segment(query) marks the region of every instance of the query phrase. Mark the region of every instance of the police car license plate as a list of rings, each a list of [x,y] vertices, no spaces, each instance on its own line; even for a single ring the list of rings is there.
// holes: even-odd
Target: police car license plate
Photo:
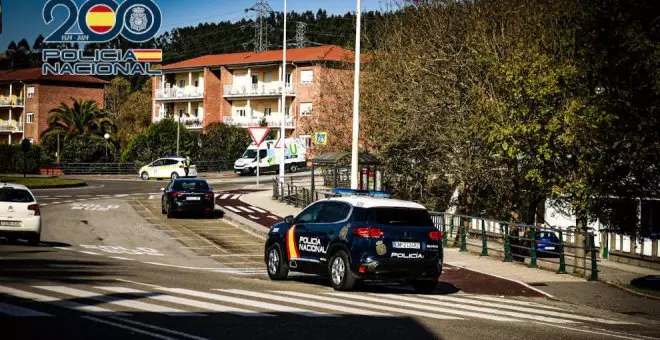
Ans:
[[[405,249],[420,249],[421,247],[420,243],[418,242],[409,242],[397,241],[393,241],[393,246],[394,248]]]
[[[20,221],[9,221],[3,220],[5,221],[0,221],[0,226],[1,226],[20,227],[21,223]]]
[[[198,197],[190,196],[185,198],[187,199],[185,200],[192,201],[197,201],[201,200],[201,197]]]

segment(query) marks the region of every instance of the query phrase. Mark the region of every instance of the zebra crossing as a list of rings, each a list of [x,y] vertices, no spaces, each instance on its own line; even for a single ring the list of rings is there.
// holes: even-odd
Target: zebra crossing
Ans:
[[[338,292],[329,289],[321,292],[310,293],[291,290],[252,290],[245,288],[223,288],[204,290],[164,287],[121,280],[117,285],[94,286],[80,285],[38,285],[15,287],[0,285],[0,316],[21,317],[53,317],[52,310],[38,310],[40,305],[32,303],[27,307],[18,305],[13,301],[2,301],[7,297],[42,303],[97,316],[111,316],[129,318],[147,312],[169,317],[210,317],[217,313],[224,313],[247,318],[276,318],[288,314],[306,318],[339,318],[350,315],[391,318],[413,317],[440,320],[455,320],[478,319],[499,322],[536,322],[555,325],[597,324],[602,325],[631,325],[635,322],[585,315],[542,303],[497,297],[462,294],[453,296],[392,293],[350,292]]]

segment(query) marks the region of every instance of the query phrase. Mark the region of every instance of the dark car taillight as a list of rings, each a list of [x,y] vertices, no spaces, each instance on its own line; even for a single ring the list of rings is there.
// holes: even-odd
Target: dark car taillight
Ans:
[[[366,238],[379,238],[383,237],[383,233],[381,229],[377,228],[363,227],[353,228],[353,234],[356,236]]]
[[[442,232],[440,231],[432,231],[428,233],[431,240],[440,240],[442,237]]]
[[[29,211],[30,210],[34,211],[34,215],[36,216],[40,216],[40,206],[37,204],[32,204],[27,207]]]
[[[181,193],[173,192],[171,194],[170,192],[170,197],[174,198],[178,197],[183,196]]]
[[[206,194],[205,192],[205,197],[208,199],[212,200],[214,197],[214,193],[212,192],[207,192]]]

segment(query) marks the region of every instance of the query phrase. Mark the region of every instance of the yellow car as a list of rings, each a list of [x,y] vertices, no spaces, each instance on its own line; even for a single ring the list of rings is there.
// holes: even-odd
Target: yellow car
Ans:
[[[148,180],[151,178],[155,178],[159,179],[168,178],[175,179],[181,177],[185,177],[191,178],[197,177],[197,170],[195,165],[191,164],[187,177],[186,174],[184,164],[186,158],[162,158],[140,168],[139,175],[142,180]]]

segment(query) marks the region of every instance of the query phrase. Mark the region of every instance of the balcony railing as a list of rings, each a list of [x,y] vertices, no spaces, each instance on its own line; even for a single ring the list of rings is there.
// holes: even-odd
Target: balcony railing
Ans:
[[[13,96],[12,97],[6,96],[0,96],[0,106],[24,106],[24,99],[19,97]]]
[[[203,117],[181,117],[181,123],[189,129],[201,129],[203,126]],[[171,119],[176,121],[177,117],[167,112],[165,116],[158,115],[154,117],[152,121],[155,123],[159,122],[165,119]]]
[[[223,89],[223,97],[240,97],[263,96],[275,96],[282,95],[282,87],[280,83],[270,83],[268,84],[229,85],[225,85]],[[285,95],[296,95],[296,90],[295,85],[291,84],[287,84],[285,87]]]
[[[12,132],[23,131],[23,125],[21,121],[16,121],[12,120],[10,121],[6,121],[0,120],[0,131],[5,132]]]
[[[223,123],[229,125],[244,127],[252,127],[259,126],[262,120],[261,118],[251,118],[236,116],[229,116],[223,118]],[[276,127],[280,127],[282,123],[281,119],[276,118],[266,118],[267,126],[272,128]],[[291,118],[286,118],[285,128],[295,128],[295,121]]]
[[[203,90],[198,87],[188,87],[180,88],[175,87],[171,88],[156,89],[156,100],[181,99],[188,99],[203,98]]]

